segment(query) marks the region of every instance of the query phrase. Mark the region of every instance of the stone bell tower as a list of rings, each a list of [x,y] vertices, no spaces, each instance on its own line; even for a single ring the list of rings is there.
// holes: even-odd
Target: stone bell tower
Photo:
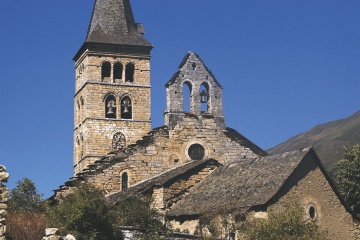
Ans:
[[[90,164],[112,151],[120,150],[130,144],[134,143],[149,132],[151,127],[150,104],[150,52],[153,46],[144,38],[144,26],[135,22],[129,0],[95,0],[93,11],[86,39],[74,58],[75,63],[76,75],[74,105],[74,170],[76,174]]]

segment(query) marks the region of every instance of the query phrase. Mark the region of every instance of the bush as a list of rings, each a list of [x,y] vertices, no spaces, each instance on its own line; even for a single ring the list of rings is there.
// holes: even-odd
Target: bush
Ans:
[[[241,231],[247,238],[249,240],[323,240],[327,239],[327,234],[324,232],[319,230],[318,226],[313,223],[303,221],[304,214],[304,210],[302,207],[295,205],[291,206],[288,206],[284,211],[280,212],[269,211],[268,219],[255,219],[251,222],[247,222],[243,227]]]
[[[113,221],[110,207],[106,202],[104,196],[101,191],[89,184],[83,184],[76,189],[72,194],[61,200],[57,206],[51,207],[48,211],[48,216],[52,227],[57,227],[62,232],[70,233],[75,236],[79,240],[103,240],[122,239],[120,233],[112,223]]]
[[[160,235],[163,237],[170,236],[171,234],[170,228],[162,223],[163,217],[158,211],[151,207],[151,197],[130,197],[117,203],[113,212],[114,214],[114,220],[118,226],[136,226],[144,230],[144,232],[136,235],[136,239],[147,239],[151,240],[155,239],[159,239]]]

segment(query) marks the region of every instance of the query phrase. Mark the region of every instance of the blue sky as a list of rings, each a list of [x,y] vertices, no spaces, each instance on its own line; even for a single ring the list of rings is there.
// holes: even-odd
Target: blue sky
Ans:
[[[144,24],[147,38],[153,45],[151,67],[153,127],[163,125],[163,111],[165,107],[165,84],[175,72],[184,55],[189,51],[197,52],[224,88],[224,109],[227,126],[234,128],[265,150],[272,147],[318,124],[346,117],[359,110],[360,66],[360,0],[354,0],[210,0],[183,0],[179,1],[159,0],[131,0],[136,21]],[[72,59],[85,38],[93,6],[93,0],[20,0],[2,2],[0,12],[0,42],[1,46],[0,69],[0,164],[4,164],[11,176],[8,186],[13,189],[17,180],[27,177],[33,180],[41,193],[48,197],[73,174],[73,101],[75,76]]]

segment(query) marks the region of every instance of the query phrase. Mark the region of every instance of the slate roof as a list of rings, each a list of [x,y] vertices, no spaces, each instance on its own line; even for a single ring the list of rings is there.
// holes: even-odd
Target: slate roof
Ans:
[[[85,42],[92,43],[118,44],[125,45],[147,46],[152,47],[152,45],[145,39],[141,33],[143,30],[142,25],[136,24],[134,18],[130,3],[130,0],[95,0],[92,16]]]
[[[199,169],[207,165],[216,165],[221,166],[216,160],[212,159],[204,159],[206,160],[193,161],[172,169],[154,177],[143,181],[133,186],[125,191],[120,192],[112,194],[107,196],[107,199],[110,204],[115,204],[121,200],[125,199],[126,197],[133,196],[138,194],[145,193],[150,190],[154,187],[158,186],[163,186],[168,183],[172,182],[175,179],[177,179],[190,171]]]
[[[313,151],[311,147],[305,149],[262,157],[254,159],[240,160],[224,166],[220,167],[196,186],[181,200],[169,210],[168,216],[173,216],[200,215],[204,213],[215,213],[225,206],[230,206],[244,212],[254,206],[262,205],[266,203],[276,194],[306,155]]]

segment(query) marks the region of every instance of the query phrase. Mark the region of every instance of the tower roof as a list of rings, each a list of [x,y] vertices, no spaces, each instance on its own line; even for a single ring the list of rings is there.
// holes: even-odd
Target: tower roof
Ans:
[[[92,16],[85,42],[127,45],[144,46],[153,46],[143,37],[144,30],[142,25],[135,22],[130,2],[130,0],[95,0]]]

